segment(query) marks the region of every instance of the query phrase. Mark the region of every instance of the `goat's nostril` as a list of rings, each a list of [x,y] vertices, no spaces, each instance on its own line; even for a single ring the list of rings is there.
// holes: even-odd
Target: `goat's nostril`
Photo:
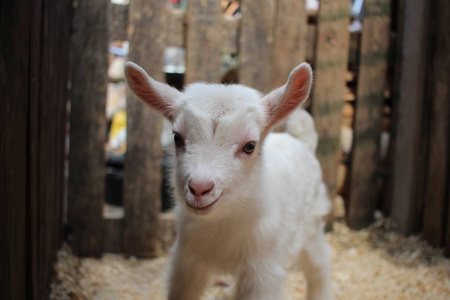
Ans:
[[[214,182],[212,181],[189,181],[188,185],[191,193],[196,196],[202,196],[207,194],[212,190],[214,186]]]
[[[211,183],[202,193],[202,195],[206,195],[207,194],[213,189],[214,185],[214,184],[212,181]]]
[[[189,186],[189,192],[190,190],[191,194],[195,195],[196,194],[196,190],[195,192],[194,188],[192,188],[192,187],[189,183],[188,188]]]

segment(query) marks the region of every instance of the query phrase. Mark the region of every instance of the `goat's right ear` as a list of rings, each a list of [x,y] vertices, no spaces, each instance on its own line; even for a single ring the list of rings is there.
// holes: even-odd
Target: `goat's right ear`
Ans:
[[[182,94],[177,89],[173,88],[166,84],[154,80],[138,65],[132,62],[127,62],[125,65],[125,75],[128,86],[133,92],[137,96],[144,102],[157,111],[163,114],[168,120],[173,121],[175,112],[175,99],[179,97]]]
[[[313,79],[312,70],[309,64],[303,63],[293,69],[289,76],[287,83],[283,86],[271,92],[263,97],[263,101],[266,107],[268,120],[267,130],[269,129],[293,112],[297,107],[307,99],[311,89]]]

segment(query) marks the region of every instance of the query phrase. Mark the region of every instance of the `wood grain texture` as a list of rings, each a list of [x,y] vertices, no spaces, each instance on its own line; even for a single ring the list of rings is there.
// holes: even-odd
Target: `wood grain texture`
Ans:
[[[29,90],[30,33],[30,14],[31,0],[21,4],[10,1],[2,1],[0,5],[1,44],[0,67],[0,88],[3,98],[0,113],[0,190],[1,194],[0,207],[0,255],[0,299],[27,299],[27,292],[26,219],[27,185],[27,112],[29,108],[28,98]]]
[[[0,114],[0,188],[2,196],[0,203],[0,229],[2,233],[0,240],[0,299],[48,299],[55,255],[62,239],[61,232],[61,210],[63,179],[66,91],[68,71],[68,43],[70,23],[69,2],[59,1],[23,1],[19,4],[10,1],[0,4],[1,46],[0,89],[4,98],[3,104]]]
[[[124,223],[122,218],[114,219],[106,218],[103,220],[104,224],[103,226],[104,230],[103,247],[103,251],[109,253],[123,253],[123,223]]]
[[[221,59],[221,10],[220,1],[212,0],[190,0],[187,13],[187,19],[188,25],[186,43],[186,83],[191,83],[199,81],[213,82],[220,83]]]
[[[162,151],[160,141],[160,135],[162,128],[162,117],[144,104],[129,91],[127,98],[127,154],[125,163],[124,202],[125,215],[124,224],[124,250],[126,254],[137,256],[154,256],[160,254],[161,242],[159,238],[160,222],[159,218],[161,191],[161,173]],[[164,81],[163,65],[164,61],[163,57],[165,45],[165,17],[166,11],[164,2],[157,0],[136,0],[131,2],[129,10],[130,14],[129,36],[130,46],[129,59],[143,67],[154,80]]]
[[[31,152],[30,156],[29,177],[31,186],[29,206],[29,219],[31,230],[30,252],[34,254],[31,258],[29,263],[31,267],[28,274],[33,276],[33,299],[43,299],[49,296],[50,290],[50,283],[54,275],[53,265],[62,240],[62,207],[64,179],[65,142],[67,87],[69,61],[68,54],[70,31],[70,15],[71,3],[62,1],[42,1],[41,5],[32,10],[32,23],[41,25],[32,27],[33,39],[31,49],[40,49],[40,51],[34,50],[32,55],[30,86],[33,91],[30,95],[30,119],[29,124]],[[35,0],[34,5],[40,2]]]
[[[425,86],[427,35],[426,37],[427,7],[428,1],[420,0],[402,1],[400,13],[402,22],[400,27],[402,43],[399,58],[400,66],[397,92],[394,96],[394,117],[393,148],[391,172],[391,201],[392,206],[391,211],[393,218],[398,222],[400,232],[407,234],[418,233],[421,229],[421,222],[417,222],[422,218],[426,168],[425,167],[427,147],[426,138],[427,132]]]
[[[272,74],[271,87],[276,88],[285,84],[290,73],[295,67],[306,60],[306,39],[308,20],[307,21],[306,7],[303,1],[291,0],[278,0],[275,25],[274,39],[271,70]]]
[[[240,55],[239,78],[240,83],[254,88],[262,92],[269,92],[272,84],[271,80],[272,50],[274,39],[274,27],[276,7],[276,0],[241,0],[242,21],[240,41]]]
[[[184,47],[185,43],[186,27],[184,23],[186,14],[183,10],[175,9],[169,9],[167,12],[167,19],[166,26],[167,24],[166,45],[171,46]]]
[[[40,216],[42,212],[38,186],[40,176],[39,171],[39,135],[40,131],[39,120],[39,113],[40,107],[39,103],[40,93],[40,80],[36,80],[40,78],[41,68],[41,26],[34,26],[32,33],[32,37],[30,41],[32,50],[34,48],[34,55],[37,59],[30,63],[30,75],[32,79],[30,86],[30,120],[28,128],[30,139],[30,160],[29,171],[30,169],[29,179],[30,189],[34,190],[38,192],[30,194],[29,207],[30,207],[29,220],[31,226],[30,231],[30,239],[31,247],[36,250],[31,252],[31,256],[29,259],[31,285],[38,286],[43,272],[45,272],[45,268],[40,260],[41,256],[39,235],[45,230],[40,230]],[[42,1],[35,1],[36,8],[31,14],[31,22],[35,24],[40,24],[43,18],[42,13]],[[39,294],[38,289],[32,289],[32,297],[37,299]],[[41,272],[37,271],[41,268]]]
[[[438,43],[436,47],[439,56],[447,53],[445,62],[442,66],[441,71],[445,71],[445,69],[449,70],[448,63],[448,50],[449,44],[448,40],[450,36],[448,33],[449,28],[450,14],[450,3],[447,1],[439,1],[439,26],[439,30],[442,30],[447,33],[444,40],[445,42]],[[445,256],[450,257],[450,178],[450,165],[448,165],[447,174],[447,209],[445,241]],[[447,147],[447,162],[450,161],[450,152]],[[448,133],[447,141],[450,141],[450,129],[447,127]],[[448,99],[449,92],[448,89],[448,85],[446,85],[446,94]],[[449,75],[447,71],[446,77],[448,78]],[[435,34],[434,38],[439,40]],[[435,63],[440,63],[437,59]]]
[[[342,109],[345,84],[345,76],[347,68],[348,56],[349,34],[348,30],[349,20],[349,2],[345,0],[332,1],[332,0],[321,1],[317,19],[317,36],[315,60],[314,65],[315,79],[312,96],[312,106],[311,110],[315,120],[316,129],[319,135],[319,142],[317,151],[317,155],[321,164],[324,180],[326,184],[330,195],[334,196],[336,192],[338,159],[339,159],[339,140],[341,124],[341,113]]]
[[[382,111],[384,99],[384,91],[386,87],[387,65],[387,54],[389,46],[390,14],[390,0],[366,0],[364,4],[364,14],[359,66],[359,74],[356,98],[356,107],[354,124],[353,151],[352,156],[349,207],[347,217],[348,225],[352,228],[359,229],[367,226],[372,222],[375,209],[378,202],[377,184],[381,180],[378,169],[379,161],[379,144],[382,128]]]
[[[317,28],[316,24],[312,24],[308,23],[307,26],[306,40],[305,41],[306,44],[305,49],[306,47],[305,54],[305,59],[308,63],[312,64],[312,65],[314,69],[315,56],[317,32],[316,33]]]
[[[105,158],[106,113],[105,112],[107,85],[108,52],[108,42],[107,1],[99,0],[92,1],[80,0],[76,5],[73,18],[73,24],[71,66],[72,81],[71,98],[70,153],[70,167],[68,187],[68,222],[73,234],[72,249],[77,255],[86,256],[100,256],[102,252],[102,213],[104,198],[104,190],[105,174],[104,170]]]
[[[117,40],[123,40],[121,41],[127,40],[128,14],[129,16],[128,9],[129,5],[121,5],[113,3],[108,1],[109,2],[108,11],[108,25],[109,35],[110,41]]]
[[[450,224],[450,220],[447,217],[447,212],[450,176],[450,89],[449,85],[450,81],[450,6],[449,1],[435,1],[430,8],[430,49],[428,53],[429,63],[427,79],[428,85],[428,102],[431,107],[430,114],[429,146],[425,197],[424,202],[424,215],[422,236],[434,246],[439,247],[443,246],[445,243],[446,222]]]
[[[238,35],[240,24],[240,19],[232,16],[224,16],[222,19],[222,31],[223,29],[222,38],[221,53],[233,53],[238,54]]]
[[[446,229],[445,237],[445,241],[444,254],[448,257],[450,257],[450,193],[448,193],[447,204],[447,208],[446,225],[445,229]],[[448,190],[450,190],[450,182],[447,186]]]

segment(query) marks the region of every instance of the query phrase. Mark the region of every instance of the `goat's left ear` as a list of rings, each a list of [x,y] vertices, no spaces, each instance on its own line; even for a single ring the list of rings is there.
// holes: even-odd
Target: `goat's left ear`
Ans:
[[[139,66],[131,62],[127,62],[125,65],[125,74],[127,83],[132,92],[144,102],[157,111],[163,114],[168,119],[173,122],[175,111],[175,101],[182,93],[164,83],[159,82],[153,79]]]
[[[308,63],[302,63],[295,68],[290,74],[287,83],[283,86],[271,92],[263,97],[263,102],[266,108],[267,118],[267,128],[269,129],[286,117],[308,98],[312,84],[313,79],[312,70]]]

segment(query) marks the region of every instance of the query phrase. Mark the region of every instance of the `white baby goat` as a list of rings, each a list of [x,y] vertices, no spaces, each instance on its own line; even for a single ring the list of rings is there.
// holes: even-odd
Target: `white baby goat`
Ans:
[[[142,68],[131,62],[126,64],[126,79],[131,90],[147,104],[164,115],[173,124],[174,142],[174,157],[172,183],[177,204],[177,237],[173,250],[170,269],[169,300],[189,300],[200,299],[212,272],[230,273],[236,275],[237,281],[235,300],[270,300],[283,299],[286,267],[293,263],[298,263],[307,278],[308,299],[326,300],[331,298],[329,254],[323,231],[323,217],[329,210],[329,202],[322,178],[320,166],[313,152],[316,144],[312,141],[309,146],[294,136],[302,135],[302,128],[297,128],[296,133],[269,133],[272,127],[290,114],[308,97],[312,82],[312,71],[308,64],[302,63],[291,72],[287,84],[263,96],[255,90],[241,85],[224,85],[200,83],[191,84],[182,93],[149,77]],[[290,123],[299,126],[303,120],[292,119]],[[316,134],[310,121],[310,137]]]

